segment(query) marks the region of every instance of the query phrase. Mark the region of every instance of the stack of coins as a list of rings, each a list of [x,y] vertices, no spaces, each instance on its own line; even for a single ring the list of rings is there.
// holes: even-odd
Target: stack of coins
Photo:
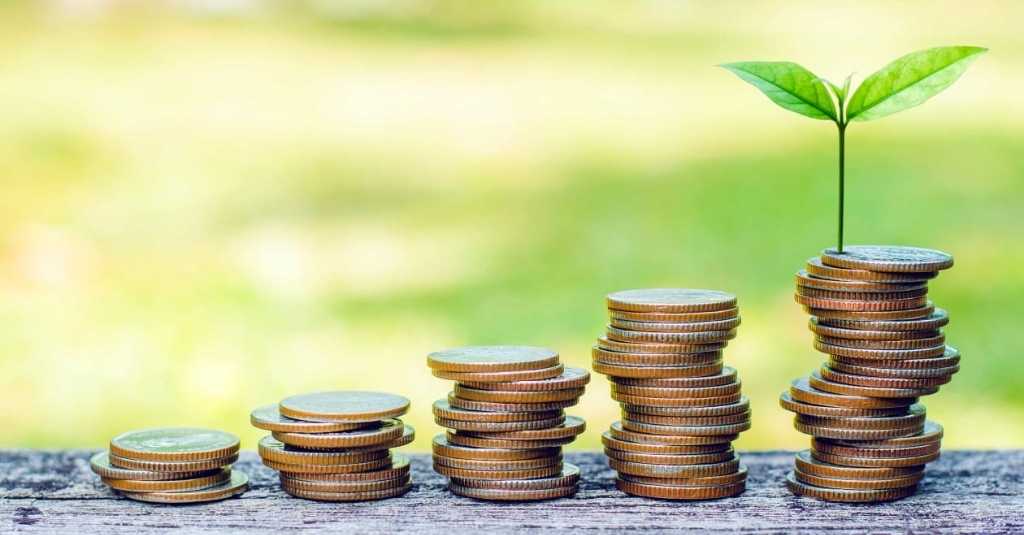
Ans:
[[[734,496],[744,492],[747,474],[730,443],[751,426],[750,401],[742,395],[736,369],[723,366],[722,355],[727,342],[735,337],[740,320],[735,295],[720,291],[689,289],[643,289],[617,292],[607,295],[610,323],[592,351],[594,371],[609,376],[612,398],[622,405],[622,418],[601,435],[610,467],[618,472],[617,487],[628,494],[674,500],[701,500]]]
[[[953,264],[952,256],[939,251],[908,247],[882,246],[849,246],[842,253],[829,249],[807,262],[806,269],[796,273],[796,299],[811,316],[809,326],[814,335],[814,348],[829,356],[820,369],[797,381],[779,398],[782,407],[795,413],[795,429],[813,436],[811,449],[797,454],[795,470],[788,475],[787,484],[793,493],[831,501],[850,502],[893,501],[913,494],[923,476],[925,464],[938,458],[943,428],[926,419],[925,407],[917,402],[921,396],[933,394],[958,371],[959,352],[946,344],[942,329],[948,322],[948,314],[928,301],[928,282]]]
[[[575,494],[580,476],[579,467],[562,462],[562,446],[570,443],[585,429],[585,422],[579,418],[565,415],[563,409],[575,405],[589,381],[589,372],[576,368],[565,368],[559,361],[558,353],[549,349],[523,346],[480,346],[453,349],[430,354],[427,360],[434,376],[457,381],[447,399],[436,401],[433,406],[435,421],[450,431],[433,438],[434,471],[449,478],[449,489],[456,494],[476,499],[502,501],[527,501],[560,498]]]
[[[248,488],[248,476],[244,473],[232,470],[231,465],[238,459],[239,441],[236,436],[221,431],[193,428],[160,428],[127,432],[110,440],[109,450],[98,453],[89,460],[92,470],[101,477],[103,482],[126,497],[138,501],[172,504],[207,502],[225,499],[245,492]]]
[[[252,411],[250,419],[253,426],[272,432],[259,441],[258,451],[264,465],[278,471],[282,489],[292,496],[319,501],[344,502],[377,500],[399,496],[407,492],[412,486],[408,459],[398,454],[391,454],[390,449],[410,444],[415,436],[414,429],[397,418],[409,409],[409,399],[388,393],[353,391],[332,391],[291,396],[274,405],[263,406]]]

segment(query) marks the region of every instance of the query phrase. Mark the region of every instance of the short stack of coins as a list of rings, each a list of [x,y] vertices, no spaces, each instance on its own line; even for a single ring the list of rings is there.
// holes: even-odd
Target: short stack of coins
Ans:
[[[446,399],[436,401],[432,407],[436,423],[450,430],[445,434],[437,435],[433,441],[433,467],[436,472],[449,478],[449,489],[455,494],[476,499],[499,501],[528,501],[561,498],[575,494],[580,476],[579,468],[562,460],[562,446],[571,443],[585,429],[585,422],[579,418],[565,415],[564,409],[575,405],[589,381],[589,372],[576,368],[567,368],[560,364],[558,352],[545,348],[524,346],[472,346],[436,352],[428,356],[428,365],[436,377],[457,381]]]
[[[238,460],[239,440],[235,435],[215,430],[192,428],[157,428],[127,432],[110,440],[109,450],[94,455],[90,461],[91,469],[102,478],[103,482],[126,497],[138,501],[171,504],[200,503],[220,500],[241,494],[248,489],[249,481],[245,473],[233,471],[231,465]]]
[[[293,496],[317,501],[338,502],[369,501],[395,497],[407,493],[412,486],[409,461],[405,456],[390,453],[390,449],[408,445],[415,437],[414,429],[397,418],[407,411],[410,404],[408,398],[386,393],[355,391],[330,391],[292,396],[281,400],[279,404],[260,407],[251,412],[251,425],[272,432],[259,441],[258,451],[264,465],[278,471],[282,490]]]
[[[728,292],[693,289],[641,289],[611,293],[606,300],[610,318],[606,333],[592,350],[594,371],[609,376],[612,398],[621,404],[623,417],[601,436],[610,467],[618,472],[616,487],[632,495],[674,500],[706,500],[738,495],[745,490],[747,473],[730,443],[751,426],[750,401],[742,395],[736,369],[723,366],[723,351],[740,323],[736,297]]]
[[[925,419],[927,413],[918,398],[935,393],[958,371],[960,356],[956,349],[946,345],[942,329],[948,322],[948,314],[928,300],[928,282],[953,264],[952,256],[936,250],[893,246],[849,246],[840,253],[830,248],[807,262],[806,269],[796,273],[796,300],[811,316],[809,326],[814,335],[814,348],[828,356],[828,361],[808,377],[796,380],[780,398],[782,407],[795,413],[795,429],[813,437],[811,448],[797,454],[794,471],[787,476],[787,485],[793,493],[830,501],[849,502],[875,502],[897,500],[913,494],[924,475],[925,465],[939,457],[942,434],[941,425]]]

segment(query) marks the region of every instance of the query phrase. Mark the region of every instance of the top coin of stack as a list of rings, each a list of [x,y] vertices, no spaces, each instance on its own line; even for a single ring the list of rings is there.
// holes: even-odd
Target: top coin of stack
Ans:
[[[435,422],[451,430],[433,439],[434,471],[449,478],[449,489],[456,494],[477,499],[504,501],[528,501],[565,497],[575,493],[580,475],[578,467],[562,462],[561,447],[572,442],[585,428],[583,419],[565,415],[563,409],[575,405],[589,380],[589,373],[579,368],[565,368],[559,361],[558,353],[546,348],[523,346],[474,346],[431,353],[426,361],[435,376],[456,381],[454,389],[445,400],[437,400],[433,406]]]
[[[953,264],[952,256],[936,250],[891,246],[849,246],[841,253],[830,249],[807,262],[806,269],[796,273],[796,299],[811,316],[809,326],[815,337],[814,348],[828,356],[828,362],[806,378],[798,379],[780,399],[781,406],[795,413],[795,428],[813,436],[812,448],[797,455],[795,469],[786,480],[792,492],[832,501],[869,502],[895,500],[913,494],[924,474],[924,465],[939,456],[942,427],[925,419],[926,411],[918,398],[937,392],[939,386],[948,383],[959,368],[959,352],[946,344],[942,329],[948,322],[948,314],[928,301],[928,282]]]
[[[293,496],[320,501],[345,502],[375,500],[399,496],[407,492],[412,486],[408,459],[398,454],[392,455],[390,449],[409,444],[415,437],[414,429],[397,418],[409,409],[409,399],[388,393],[353,391],[331,391],[285,397],[279,404],[260,407],[252,411],[250,419],[253,426],[272,432],[259,441],[258,450],[265,465],[278,471],[282,489]]]
[[[743,396],[735,368],[723,367],[722,354],[727,342],[735,337],[740,320],[735,296],[727,292],[689,289],[647,289],[616,292],[607,296],[610,323],[592,351],[594,371],[610,376],[612,397],[622,405],[622,420],[614,422],[602,438],[610,466],[618,472],[617,487],[630,494],[664,499],[697,500],[733,496],[745,491],[746,473],[730,443],[751,426],[749,401]]]
[[[103,482],[123,495],[134,500],[158,503],[177,504],[216,501],[241,494],[248,489],[248,476],[244,473],[232,470],[231,465],[238,459],[239,441],[236,436],[221,431],[193,428],[157,428],[124,433],[110,440],[110,450],[95,454],[90,461],[91,469],[100,476]]]

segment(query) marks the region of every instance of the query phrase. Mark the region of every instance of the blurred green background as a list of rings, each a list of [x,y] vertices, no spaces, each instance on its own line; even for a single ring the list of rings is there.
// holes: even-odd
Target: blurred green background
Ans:
[[[137,427],[186,424],[218,427],[240,434],[247,449],[263,434],[248,425],[248,410],[290,394],[321,389],[380,389],[409,396],[421,451],[436,431],[428,408],[450,388],[424,366],[427,352],[463,344],[520,343],[554,347],[570,365],[589,367],[589,347],[604,325],[603,295],[613,290],[657,285],[727,289],[739,295],[744,323],[727,353],[755,407],[755,428],[741,437],[739,448],[802,448],[807,444],[775,401],[780,390],[818,365],[802,310],[792,301],[792,273],[835,238],[835,126],[786,113],[715,63],[752,59],[789,59],[836,81],[852,71],[862,77],[905,52],[942,44],[971,44],[991,47],[956,86],[918,109],[880,121],[853,125],[848,140],[848,242],[911,244],[948,250],[958,262],[932,285],[932,298],[952,313],[949,340],[963,351],[962,372],[927,403],[930,417],[945,425],[950,447],[1011,447],[1024,445],[1024,109],[1019,101],[1024,72],[1024,5],[1007,2],[825,2],[513,1],[181,2],[120,4],[93,0],[0,5],[0,446],[102,446],[113,434]],[[576,413],[591,427],[574,448],[598,448],[600,431],[618,416],[604,377],[597,374]]]

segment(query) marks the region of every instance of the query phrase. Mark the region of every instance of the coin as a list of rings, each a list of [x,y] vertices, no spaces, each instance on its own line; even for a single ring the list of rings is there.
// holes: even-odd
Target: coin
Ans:
[[[737,372],[733,367],[723,366],[722,370],[717,374],[705,376],[666,378],[637,378],[613,376],[609,378],[611,382],[618,385],[663,388],[699,388],[723,385],[737,382]]]
[[[193,478],[186,478],[160,481],[156,480],[137,480],[123,479],[101,478],[104,483],[116,490],[130,492],[174,492],[199,490],[221,485],[230,480],[231,474],[231,468],[225,468],[210,475],[206,475]]]
[[[378,428],[332,433],[303,433],[273,432],[272,435],[275,439],[288,445],[307,448],[348,448],[370,446],[392,442],[402,436],[404,429],[404,424],[399,419],[388,419],[382,421]]]
[[[384,490],[360,492],[325,492],[302,489],[290,487],[285,487],[286,492],[293,496],[306,499],[329,502],[346,502],[369,501],[384,499],[400,496],[408,492],[412,487],[411,482],[404,485]]]
[[[638,433],[661,435],[707,436],[736,435],[751,428],[751,422],[748,420],[740,423],[734,424],[707,426],[683,426],[651,424],[623,419],[620,423],[624,429]]]
[[[573,495],[577,490],[576,485],[570,486],[556,487],[548,489],[514,490],[469,487],[460,485],[453,481],[449,483],[449,490],[458,495],[475,499],[497,501],[535,501],[567,497]]]
[[[611,384],[612,392],[623,394],[650,397],[675,397],[698,398],[723,396],[739,394],[741,389],[741,382],[737,381],[730,384],[705,387],[685,388],[667,388]]]
[[[572,398],[560,401],[556,401],[533,403],[505,403],[470,400],[458,397],[453,393],[449,393],[447,401],[451,407],[464,410],[486,412],[510,412],[514,413],[525,412],[546,412],[558,410],[573,406],[578,402],[578,398]]]
[[[801,286],[797,286],[796,290],[798,295],[810,298],[817,298],[844,301],[865,301],[870,302],[890,300],[897,301],[921,297],[925,296],[928,292],[927,287],[923,287],[916,289],[897,292],[850,292],[834,290],[826,290]]]
[[[814,277],[844,281],[862,281],[892,283],[906,283],[925,282],[936,277],[938,272],[908,273],[886,272],[858,269],[848,269],[830,266],[823,263],[820,257],[814,257],[807,260],[806,271]]]
[[[553,477],[524,480],[497,480],[465,479],[453,478],[451,483],[467,488],[489,489],[496,490],[538,490],[555,489],[565,487],[575,487],[580,479],[580,469],[575,465],[568,463],[564,463],[561,473]]]
[[[923,423],[898,428],[882,429],[843,428],[820,425],[811,425],[803,423],[798,419],[794,419],[794,426],[797,431],[817,437],[847,440],[879,440],[917,434],[923,430]]]
[[[797,286],[824,290],[863,293],[895,293],[928,288],[926,282],[905,282],[901,283],[827,278],[813,276],[805,270],[801,270],[796,273],[795,278]]]
[[[646,354],[650,353],[659,354],[676,353],[680,354],[691,353],[700,353],[720,351],[726,346],[726,342],[716,342],[700,344],[661,343],[647,342],[626,342],[610,339],[606,337],[599,337],[596,345],[603,350],[625,353]]]
[[[796,468],[804,473],[826,477],[845,479],[859,479],[863,480],[896,478],[921,473],[925,470],[923,466],[895,467],[860,467],[836,465],[823,462],[816,459],[812,456],[810,450],[802,450],[796,454],[795,459]]]
[[[649,323],[676,323],[713,321],[729,319],[738,316],[738,308],[734,307],[715,311],[682,313],[644,312],[636,312],[608,309],[610,320],[626,320]]]
[[[656,454],[631,452],[605,448],[605,453],[607,457],[621,461],[663,465],[688,465],[707,464],[726,461],[733,459],[735,455],[731,448],[725,451],[719,452],[692,454]]]
[[[917,457],[932,454],[939,451],[942,443],[938,441],[922,445],[901,447],[859,447],[855,445],[846,446],[837,441],[821,438],[812,438],[812,449],[821,453],[835,455],[843,457],[880,457],[884,458]]]
[[[559,475],[562,470],[561,462],[555,465],[530,469],[512,469],[478,470],[455,468],[434,462],[433,467],[434,471],[443,476],[452,478],[467,479],[505,480],[514,479],[531,479],[553,477]]]
[[[606,337],[610,340],[625,342],[642,342],[677,344],[702,344],[722,342],[735,338],[736,330],[697,332],[653,332],[625,330],[609,325],[606,329]]]
[[[832,369],[828,366],[824,366],[818,371],[824,380],[851,385],[880,388],[912,389],[919,388],[925,388],[947,384],[952,376],[943,376],[927,378],[898,378],[867,376],[846,373]]]
[[[286,417],[303,420],[353,423],[378,421],[404,414],[409,409],[409,400],[404,397],[386,393],[355,391],[334,391],[332,392],[320,392],[287,397],[279,403],[279,412]]]
[[[581,388],[588,384],[590,380],[590,374],[585,369],[566,367],[560,375],[548,379],[510,382],[497,384],[493,383],[483,383],[475,384],[471,382],[461,381],[464,386],[480,389],[490,389],[510,391],[545,391]]]
[[[187,461],[158,461],[140,460],[112,455],[108,456],[110,464],[115,468],[159,472],[172,472],[177,473],[213,470],[230,465],[238,460],[238,453],[229,456],[215,459]]]
[[[560,376],[563,371],[563,367],[560,363],[548,368],[494,372],[453,372],[441,370],[433,370],[432,373],[435,377],[457,381],[464,383],[507,383],[519,381],[525,381],[549,379]]]
[[[803,403],[833,407],[866,408],[892,408],[905,407],[917,402],[917,398],[906,398],[896,399],[876,398],[854,395],[838,394],[817,389],[809,382],[809,378],[801,378],[791,382],[790,394],[793,400]]]
[[[584,392],[584,388],[579,388],[549,391],[520,391],[486,390],[473,388],[457,383],[454,386],[454,394],[458,397],[469,400],[502,403],[534,403],[573,400],[578,399]]]
[[[510,432],[546,429],[560,425],[567,419],[563,414],[555,417],[537,420],[493,422],[458,420],[453,420],[436,417],[434,422],[441,426],[460,431],[489,433],[494,432]]]
[[[632,331],[678,333],[688,333],[722,331],[731,331],[740,325],[741,320],[738,316],[728,319],[698,322],[671,323],[665,322],[649,322],[615,319],[611,318],[610,325],[617,328]]]
[[[879,368],[908,369],[932,369],[943,368],[957,365],[960,360],[960,354],[958,350],[947,345],[942,355],[933,357],[919,358],[882,359],[853,357],[840,355],[829,355],[830,361],[839,362],[859,366]]]
[[[855,503],[892,501],[912,495],[916,490],[916,485],[894,489],[882,489],[878,490],[868,489],[855,490],[845,489],[830,489],[808,485],[797,480],[793,472],[787,474],[786,485],[794,494],[821,499],[827,501]]]
[[[864,245],[846,246],[842,252],[838,252],[834,249],[825,249],[820,257],[823,264],[841,268],[868,270],[878,272],[915,273],[930,273],[950,268],[953,264],[953,256],[938,250],[904,246]]]
[[[110,462],[110,457],[107,451],[97,453],[90,458],[90,467],[94,473],[105,479],[119,479],[139,481],[162,481],[180,479],[191,479],[211,475],[220,471],[220,466],[209,469],[185,472],[150,471],[115,467]]]
[[[308,481],[324,481],[347,482],[372,481],[384,481],[408,476],[410,472],[409,460],[406,456],[393,452],[389,463],[384,463],[377,467],[368,469],[371,471],[342,473],[334,472],[312,472],[300,473],[292,471],[280,474],[293,480],[298,479]]]
[[[653,498],[673,500],[703,500],[716,499],[739,495],[745,491],[745,482],[736,483],[728,485],[705,487],[686,487],[668,486],[637,483],[618,478],[615,482],[618,489],[629,494]]]
[[[386,456],[380,459],[356,463],[328,464],[297,464],[283,463],[264,458],[261,462],[269,468],[287,474],[346,474],[382,470],[392,465],[393,460]]]
[[[876,301],[846,300],[812,297],[796,294],[794,296],[796,302],[809,308],[816,309],[834,310],[859,312],[890,311],[917,309],[925,307],[928,301],[926,296],[922,296],[896,300],[880,300]],[[814,315],[821,316],[817,311]]]
[[[889,416],[835,416],[823,417],[811,415],[798,415],[797,420],[805,425],[860,429],[891,429],[905,427],[911,425],[924,425],[926,410],[923,404],[915,404],[910,406],[905,414]]]
[[[561,448],[517,449],[467,447],[450,443],[445,434],[439,434],[432,439],[432,448],[434,455],[455,458],[478,460],[484,460],[511,461],[560,455]]]
[[[740,465],[737,471],[732,473],[715,476],[688,478],[665,478],[638,476],[627,474],[619,474],[618,478],[622,480],[635,483],[648,484],[672,487],[707,487],[729,485],[747,481],[747,467]]]
[[[938,459],[940,452],[912,457],[886,458],[861,457],[853,456],[843,456],[818,452],[812,449],[810,454],[816,459],[826,463],[849,466],[870,467],[903,467],[924,465]]]
[[[941,334],[929,338],[898,340],[859,340],[816,336],[815,341],[826,347],[837,346],[845,348],[862,349],[893,350],[921,350],[925,349],[936,351],[941,347],[944,352],[945,336]]]
[[[948,378],[959,371],[958,365],[948,367],[931,369],[916,369],[912,368],[906,369],[882,367],[876,367],[852,365],[831,358],[827,366],[834,370],[846,373],[864,376],[895,378],[917,379],[930,378]]]
[[[790,392],[783,392],[780,396],[779,401],[781,407],[797,414],[830,418],[841,417],[857,417],[862,416],[875,417],[894,416],[907,413],[907,406],[899,406],[891,408],[868,408],[837,406],[828,406],[801,402],[794,399]]]
[[[739,469],[739,460],[735,458],[727,461],[715,463],[692,465],[660,465],[645,463],[637,463],[617,460],[609,458],[608,463],[613,470],[625,474],[648,477],[676,478],[704,477],[728,474],[735,472]]]
[[[110,451],[112,455],[123,458],[169,462],[176,461],[199,461],[222,458],[236,453],[239,448],[239,439],[235,435],[215,430],[183,427],[181,428],[158,428],[127,432],[113,438],[110,442]]]
[[[472,448],[490,448],[520,450],[541,450],[535,455],[551,455],[550,449],[560,451],[561,446],[569,444],[574,441],[575,435],[556,439],[534,440],[518,440],[499,438],[493,438],[483,435],[477,436],[451,431],[447,431],[447,439],[450,444]]]
[[[639,312],[684,313],[716,311],[736,307],[736,297],[730,293],[713,290],[695,289],[655,288],[618,291],[608,295],[606,299],[608,309]]]
[[[553,466],[562,466],[562,455],[515,460],[482,460],[447,457],[435,454],[432,458],[434,463],[452,468],[471,470],[528,470],[546,468]]]
[[[866,448],[875,447],[882,448],[905,447],[932,443],[941,440],[944,431],[941,425],[933,421],[926,421],[924,429],[921,434],[910,436],[890,439],[881,441],[865,442],[859,442],[855,444],[858,447]],[[842,441],[837,443],[844,444]]]
[[[474,411],[460,409],[451,406],[447,400],[436,400],[432,406],[433,416],[449,420],[457,420],[481,422],[502,422],[519,421],[542,420],[565,416],[562,410],[525,412],[496,412]]]
[[[708,436],[686,435],[657,435],[646,433],[639,433],[628,430],[624,428],[621,421],[615,421],[610,425],[609,430],[610,435],[615,438],[622,441],[672,445],[695,445],[718,444],[729,443],[738,438],[738,435],[712,435]]]
[[[802,483],[818,487],[835,489],[868,490],[894,489],[917,485],[924,476],[923,472],[897,478],[866,480],[830,478],[807,474],[795,469],[794,473],[796,480]]]
[[[854,340],[904,340],[928,338],[940,335],[941,331],[937,329],[925,330],[901,330],[895,331],[889,330],[848,329],[825,325],[812,315],[809,322],[809,329],[816,334],[826,337]]]
[[[573,416],[566,416],[565,421],[562,425],[545,429],[524,430],[516,431],[487,433],[487,438],[500,438],[512,440],[548,440],[572,437],[577,436],[585,430],[585,423],[583,419]],[[469,435],[473,436],[476,433],[470,432]]]
[[[187,491],[155,492],[123,492],[124,496],[134,500],[158,503],[195,503],[215,501],[224,499],[244,493],[249,487],[249,480],[246,474],[238,471],[232,471],[230,480],[220,485],[199,490]]]
[[[890,320],[878,319],[846,319],[834,318],[830,319],[820,318],[814,318],[815,322],[828,325],[833,328],[852,330],[872,330],[888,332],[897,331],[927,331],[940,329],[948,324],[949,320],[948,313],[943,309],[935,307],[931,314],[921,318],[913,319],[894,319]]]
[[[921,359],[943,356],[946,350],[944,345],[921,349],[888,350],[880,349],[860,349],[843,347],[814,341],[814,349],[826,354],[864,359],[892,360]]]
[[[704,407],[659,407],[643,405],[622,404],[623,411],[634,413],[641,413],[653,415],[684,417],[710,417],[730,415],[750,411],[749,399],[742,395],[738,402],[723,405]]]
[[[847,396],[860,396],[877,399],[881,398],[898,399],[916,398],[923,395],[929,395],[938,391],[938,387],[904,388],[880,388],[857,386],[823,380],[819,372],[815,370],[809,378],[809,384],[814,389]]]
[[[280,479],[282,488],[288,493],[292,490],[318,492],[339,492],[343,493],[384,491],[394,489],[408,485],[411,481],[409,474],[393,479],[374,481],[313,481],[298,479],[281,474]]]
[[[728,450],[732,447],[727,443],[696,445],[676,445],[640,442],[632,442],[621,440],[612,436],[610,432],[604,432],[602,435],[602,444],[607,448],[627,452],[659,454],[687,454],[714,453]]]
[[[805,311],[810,315],[822,320],[886,321],[899,320],[913,320],[927,318],[935,311],[934,305],[929,301],[924,306],[902,310],[871,311],[843,310],[834,310],[804,306]]]
[[[266,405],[253,410],[250,415],[250,421],[253,426],[264,430],[273,431],[311,433],[320,433],[345,431],[364,428],[373,425],[373,423],[361,422],[354,423],[336,422],[313,422],[293,419],[282,416],[279,411],[277,405]]]
[[[709,407],[714,406],[727,405],[739,402],[743,395],[739,393],[718,396],[694,398],[648,397],[623,394],[612,390],[611,398],[622,403],[634,405],[643,405],[657,407]]]
[[[558,364],[559,356],[557,352],[546,348],[527,346],[468,346],[431,353],[428,357],[428,365],[431,369],[452,372],[494,372],[524,370],[550,368]]]
[[[630,420],[636,422],[663,425],[688,426],[708,426],[734,424],[750,420],[750,411],[730,415],[705,417],[686,417],[653,415],[642,413],[638,413],[622,410],[622,416],[623,420]]]
[[[292,448],[270,436],[265,436],[258,442],[258,452],[261,458],[280,463],[293,464],[308,464],[329,465],[362,463],[387,458],[389,454],[386,449],[364,451],[360,450],[344,450],[340,451],[320,450],[304,450]]]
[[[592,365],[595,372],[618,377],[651,378],[696,377],[721,373],[723,366],[720,360],[713,363],[690,366],[630,366],[610,365],[595,361]]]
[[[645,353],[627,353],[607,351],[595,346],[592,350],[593,362],[606,365],[641,366],[689,366],[713,364],[721,360],[723,351],[716,351],[700,353],[673,353],[667,354]]]

